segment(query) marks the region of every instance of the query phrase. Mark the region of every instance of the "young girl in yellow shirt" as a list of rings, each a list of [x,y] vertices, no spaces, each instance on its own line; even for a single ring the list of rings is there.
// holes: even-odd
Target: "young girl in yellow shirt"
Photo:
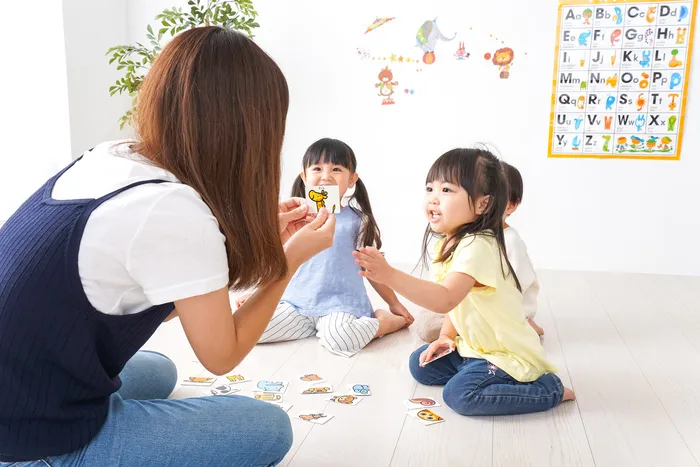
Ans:
[[[507,187],[500,161],[490,152],[480,149],[454,149],[441,156],[431,167],[426,180],[425,212],[429,222],[424,241],[424,260],[428,261],[428,242],[437,237],[431,257],[431,281],[421,280],[392,268],[375,248],[363,248],[355,254],[357,263],[365,269],[360,274],[372,280],[386,285],[413,302],[434,312],[446,315],[438,340],[417,349],[411,356],[409,364],[412,375],[418,382],[428,385],[445,385],[442,398],[450,408],[463,415],[507,415],[543,411],[554,407],[563,401],[575,399],[573,391],[565,387],[555,374],[556,368],[546,357],[538,336],[525,318],[520,287],[506,254],[502,221],[508,200]],[[432,357],[451,350],[457,350],[431,362]]]

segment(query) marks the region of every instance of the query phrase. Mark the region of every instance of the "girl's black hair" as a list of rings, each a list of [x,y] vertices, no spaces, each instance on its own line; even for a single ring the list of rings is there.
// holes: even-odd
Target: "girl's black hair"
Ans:
[[[302,165],[304,171],[310,166],[323,163],[328,163],[345,167],[353,174],[356,172],[357,162],[354,152],[347,144],[337,139],[323,138],[310,145],[303,158]],[[379,250],[382,245],[380,231],[373,213],[366,188],[362,180],[358,179],[356,183],[353,195],[349,198],[348,207],[362,217],[362,225],[356,243],[358,247],[374,246]],[[305,184],[300,174],[294,181],[291,196],[305,198]]]
[[[447,152],[438,158],[432,166],[426,178],[426,183],[436,182],[445,182],[455,184],[465,189],[473,206],[476,200],[483,196],[488,196],[486,208],[483,213],[472,222],[461,226],[445,240],[441,250],[434,262],[445,262],[453,255],[460,241],[467,236],[488,235],[496,238],[501,255],[515,281],[517,288],[522,289],[506,253],[503,225],[503,217],[508,203],[508,189],[502,165],[499,159],[488,150],[479,148],[458,148]],[[428,224],[425,232],[422,251],[423,262],[426,267],[429,262],[428,245],[432,237],[445,238],[445,235],[434,233]],[[501,267],[504,277],[508,277],[501,262]]]
[[[523,182],[522,177],[517,168],[503,161],[502,161],[508,189],[509,202],[514,205],[517,205],[521,203],[523,196]]]

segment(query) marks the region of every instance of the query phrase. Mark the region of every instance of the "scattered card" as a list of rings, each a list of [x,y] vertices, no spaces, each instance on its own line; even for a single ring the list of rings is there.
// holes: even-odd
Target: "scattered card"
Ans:
[[[243,376],[239,374],[235,374],[237,375],[227,375],[226,378],[230,384],[235,384],[247,382],[252,381],[249,379],[247,379]]]
[[[257,387],[260,391],[264,392],[279,393],[285,393],[287,388],[289,384],[287,381],[272,381],[265,380],[257,382]]]
[[[276,406],[287,412],[292,408],[292,404],[270,402],[271,404]]]
[[[420,410],[414,410],[407,412],[408,415],[417,420],[423,425],[426,426],[444,422],[446,420],[430,410],[426,409]]]
[[[212,388],[210,392],[212,396],[213,395],[227,395],[235,393],[240,391],[241,390],[233,387],[229,384],[225,384]]]
[[[371,394],[370,386],[365,384],[356,384],[349,386],[349,394],[357,396],[370,396]]]
[[[325,382],[326,381],[322,377],[317,374],[313,373],[309,374],[305,374],[299,377],[299,379],[302,383],[307,384],[315,385],[318,384]]]
[[[328,385],[323,385],[321,386],[313,386],[308,388],[301,393],[303,394],[326,394],[333,393],[333,387]]]
[[[309,422],[322,425],[328,422],[334,416],[324,413],[310,413],[308,414],[302,414],[298,415],[299,419]]]
[[[338,213],[341,208],[339,191],[339,187],[336,185],[331,185],[327,186],[306,186],[305,191],[305,197],[310,213],[318,213],[320,209],[324,207],[331,213]]]
[[[196,377],[192,376],[187,379],[182,381],[181,384],[185,386],[200,386],[207,387],[212,385],[216,380],[216,378],[210,377]]]
[[[253,398],[257,400],[268,402],[277,402],[279,403],[283,401],[283,397],[280,393],[264,392],[254,392]]]
[[[435,399],[431,398],[423,397],[414,398],[404,401],[404,402],[408,409],[421,409],[429,407],[440,407],[441,405]]]
[[[361,402],[362,398],[358,396],[348,395],[340,395],[338,396],[334,396],[329,399],[330,402],[339,403],[337,404],[356,406]]]
[[[432,362],[449,354],[453,352],[454,350],[455,349],[448,348],[442,352],[434,354],[431,359],[430,359],[426,361],[422,364],[419,366],[423,367]]]

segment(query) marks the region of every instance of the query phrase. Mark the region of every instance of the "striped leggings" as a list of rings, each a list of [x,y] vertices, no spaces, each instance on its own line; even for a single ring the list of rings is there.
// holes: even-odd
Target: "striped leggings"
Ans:
[[[376,335],[379,329],[379,321],[375,318],[363,317],[359,318],[351,314],[339,312],[332,313],[321,317],[310,317],[302,315],[290,303],[280,302],[271,320],[258,343],[267,343],[287,341],[301,339],[316,335],[320,340],[320,344],[334,354],[350,357],[366,346]]]

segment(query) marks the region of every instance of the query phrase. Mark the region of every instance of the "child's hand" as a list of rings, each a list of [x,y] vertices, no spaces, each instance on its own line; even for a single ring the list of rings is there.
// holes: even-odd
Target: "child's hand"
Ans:
[[[446,336],[442,335],[438,337],[438,339],[432,342],[425,351],[422,352],[419,360],[420,366],[424,366],[426,361],[430,360],[434,355],[438,355],[449,350],[454,351],[455,349],[455,344],[454,340]]]
[[[363,247],[358,250],[354,251],[353,255],[356,259],[355,263],[359,265],[365,270],[358,273],[363,277],[370,279],[376,282],[388,285],[387,283],[390,279],[394,271],[394,270],[387,262],[383,255],[374,247]]]
[[[239,297],[234,301],[236,309],[240,308],[252,295],[252,294],[248,293],[250,294],[245,294]]]
[[[414,323],[414,318],[404,305],[400,303],[395,304],[397,305],[390,306],[389,310],[392,314],[403,317],[407,322],[407,327]]]

